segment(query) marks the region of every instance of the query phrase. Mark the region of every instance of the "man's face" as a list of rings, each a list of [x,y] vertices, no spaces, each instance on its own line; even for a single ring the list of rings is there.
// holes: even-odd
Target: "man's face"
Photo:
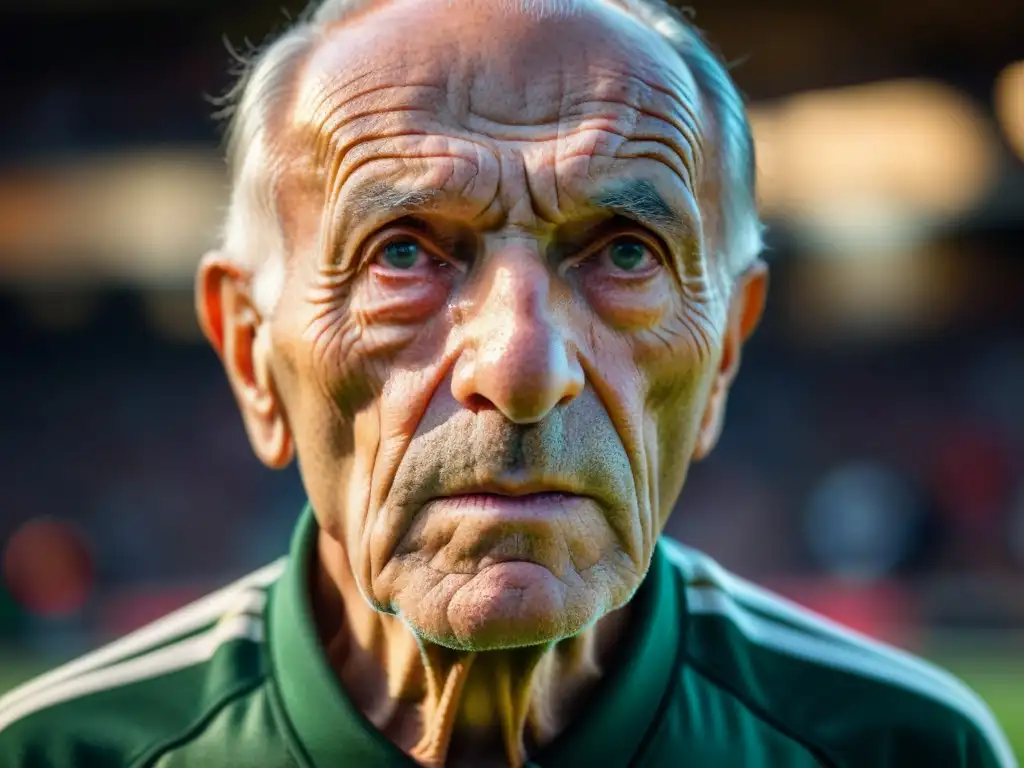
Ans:
[[[729,317],[728,299],[717,289],[697,202],[703,147],[699,93],[686,69],[661,38],[600,1],[565,18],[503,10],[495,2],[394,0],[336,28],[304,68],[284,125],[292,169],[279,197],[290,257],[280,300],[254,355],[263,355],[321,528],[343,545],[360,589],[377,608],[397,613],[421,636],[448,646],[480,650],[538,643],[569,636],[627,601],[643,579],[655,544],[708,424]]]

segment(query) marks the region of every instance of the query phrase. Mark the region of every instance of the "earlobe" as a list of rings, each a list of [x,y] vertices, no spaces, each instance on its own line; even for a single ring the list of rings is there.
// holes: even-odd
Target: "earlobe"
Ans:
[[[200,326],[221,360],[242,415],[250,442],[258,458],[270,468],[282,468],[289,464],[293,455],[292,437],[271,373],[272,349],[269,325],[262,318],[249,297],[250,274],[218,251],[204,255],[199,267],[196,283],[196,307]]]
[[[752,336],[760,321],[765,305],[768,281],[768,271],[764,261],[758,260],[737,278],[733,290],[718,369],[712,383],[706,406],[693,451],[693,460],[698,461],[706,457],[716,445],[722,430],[729,389],[738,372],[744,343]]]

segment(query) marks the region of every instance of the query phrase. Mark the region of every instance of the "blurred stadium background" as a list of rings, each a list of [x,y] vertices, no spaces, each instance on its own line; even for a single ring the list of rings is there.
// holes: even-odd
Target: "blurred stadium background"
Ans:
[[[955,670],[987,698],[1024,755],[1024,7],[1016,0],[829,0],[717,0],[698,3],[695,17],[730,62],[753,106],[765,213],[771,225],[773,291],[765,325],[747,353],[721,448],[693,472],[669,531],[729,566],[855,628],[924,654]],[[193,319],[190,280],[198,256],[213,242],[226,186],[209,96],[225,91],[232,62],[223,39],[240,48],[281,26],[302,4],[263,0],[23,0],[2,4],[0,62],[5,78],[0,147],[0,689],[131,629],[282,553],[303,497],[296,472],[266,472],[251,455],[226,384]]]

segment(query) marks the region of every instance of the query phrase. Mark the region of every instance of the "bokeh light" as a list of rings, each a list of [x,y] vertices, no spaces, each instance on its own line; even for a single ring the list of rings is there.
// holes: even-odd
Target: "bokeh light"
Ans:
[[[2,568],[5,585],[18,603],[31,614],[47,618],[62,618],[79,612],[88,600],[93,589],[94,573],[92,553],[84,534],[73,524],[53,518],[41,518],[24,523],[9,539],[3,553]]]
[[[752,115],[759,158],[762,204],[767,214],[812,221],[823,215],[831,222],[841,222],[840,213],[854,217],[854,226],[871,230],[888,219],[945,216],[965,211],[987,191],[995,169],[991,127],[970,99],[951,87],[931,81],[899,80],[795,95],[780,102],[755,108]]]
[[[1020,157],[1024,160],[1024,61],[1018,61],[1006,67],[996,80],[994,98],[995,111],[1005,136]]]

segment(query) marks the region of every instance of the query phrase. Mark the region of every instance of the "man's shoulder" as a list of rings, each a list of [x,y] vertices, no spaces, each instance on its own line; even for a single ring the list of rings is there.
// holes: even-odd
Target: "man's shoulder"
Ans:
[[[754,716],[818,754],[829,765],[896,765],[934,755],[934,761],[919,764],[1010,768],[1018,766],[1003,733],[985,702],[956,677],[928,662],[853,631],[728,572],[708,556],[666,538],[662,545],[681,585],[685,602],[684,665],[700,676],[704,684],[727,692]]]
[[[267,674],[263,651],[264,613],[268,590],[283,570],[283,559],[257,571],[113,643],[43,675],[0,697],[0,765],[12,768],[24,766],[144,766],[156,760],[162,752],[198,735],[218,710],[259,687]]]

